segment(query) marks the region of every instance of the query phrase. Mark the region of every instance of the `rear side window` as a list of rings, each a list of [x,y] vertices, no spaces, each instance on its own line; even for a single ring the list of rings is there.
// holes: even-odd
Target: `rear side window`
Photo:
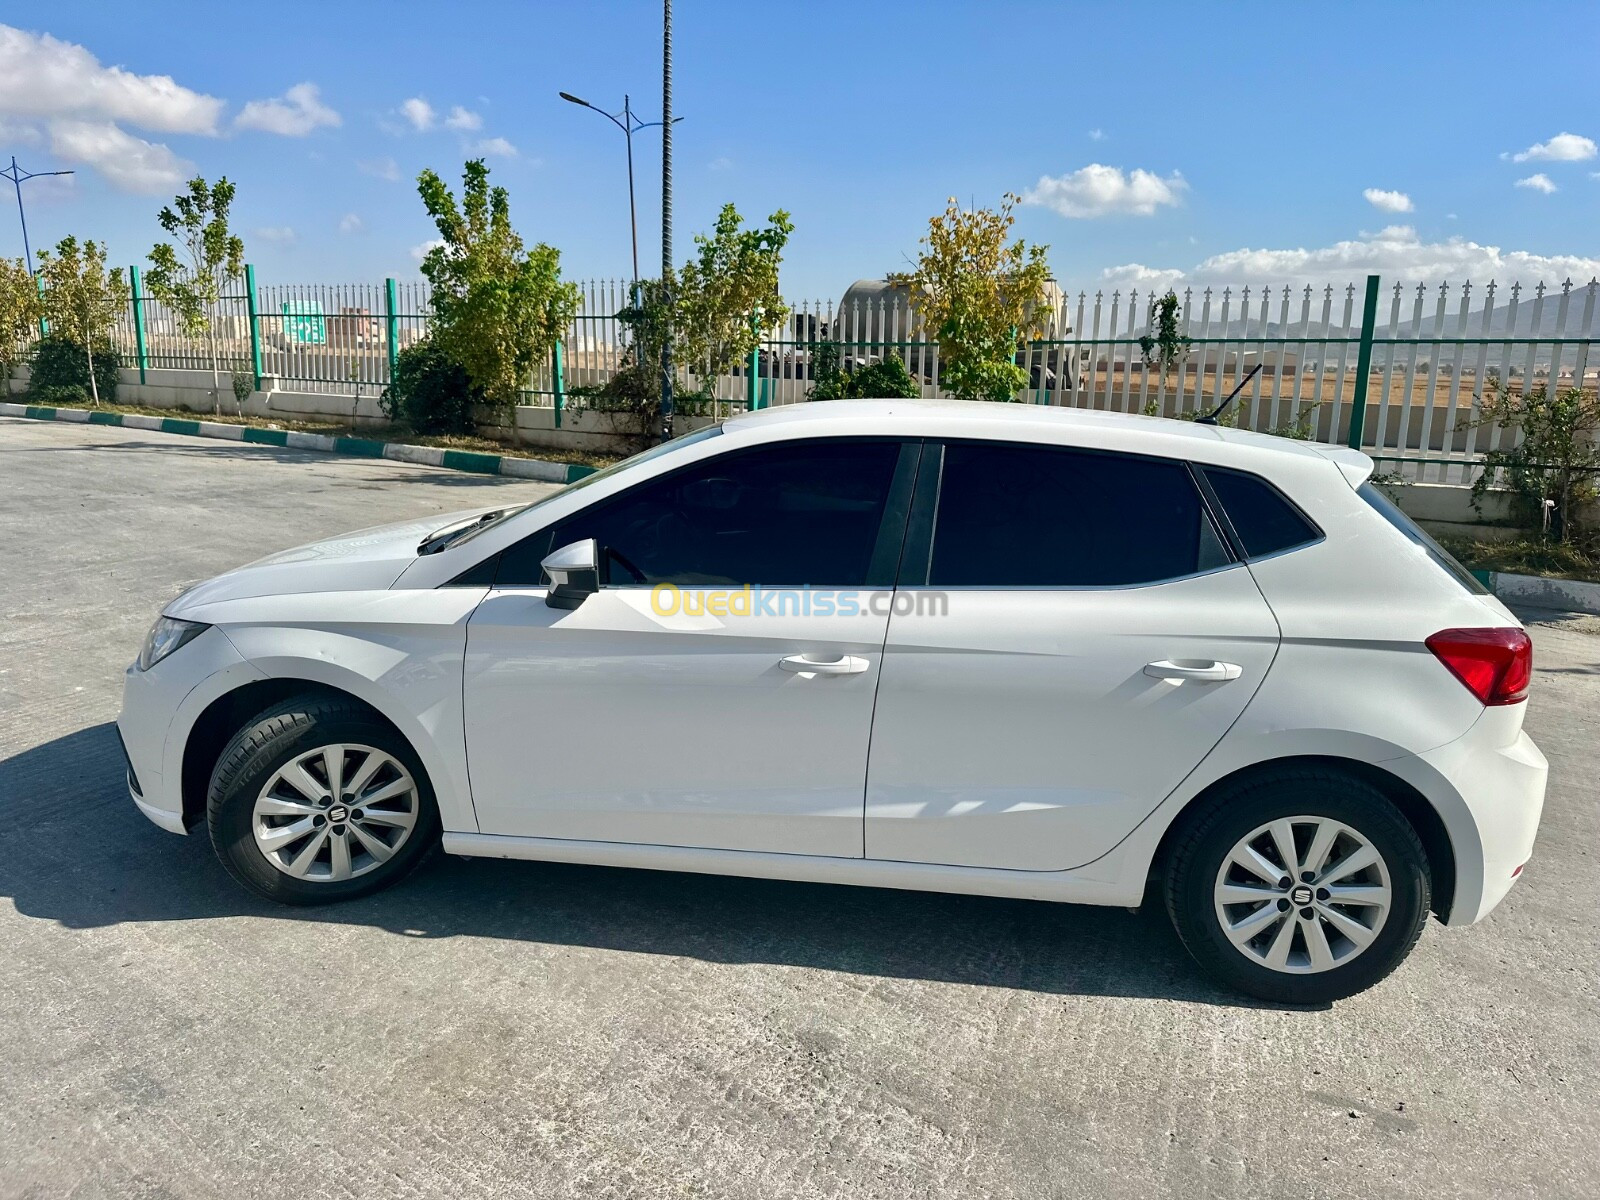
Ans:
[[[1321,531],[1271,485],[1261,478],[1247,473],[1217,468],[1205,468],[1204,472],[1248,558],[1257,558],[1306,545],[1321,538]]]
[[[1453,577],[1472,593],[1481,595],[1489,594],[1489,589],[1485,586],[1408,516],[1374,484],[1367,482],[1358,489],[1358,493],[1374,510],[1412,542],[1421,548],[1434,563]]]
[[[928,579],[930,586],[1023,587],[1136,585],[1181,577],[1225,564],[1228,557],[1184,463],[1114,454],[989,442],[950,444],[945,448]]]

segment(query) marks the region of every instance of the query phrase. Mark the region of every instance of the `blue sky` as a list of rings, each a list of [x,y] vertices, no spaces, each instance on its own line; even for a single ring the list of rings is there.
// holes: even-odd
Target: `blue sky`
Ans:
[[[1396,279],[1590,277],[1600,271],[1600,112],[1592,68],[1600,49],[1600,4],[1569,4],[1099,5],[988,2],[755,4],[681,0],[676,7],[676,223],[679,261],[726,200],[756,219],[785,206],[797,224],[783,272],[789,297],[836,298],[851,280],[905,266],[928,219],[952,195],[991,204],[1006,190],[1023,193],[1019,231],[1048,246],[1055,274],[1069,289],[1202,281],[1345,281],[1375,268]],[[190,169],[239,184],[236,221],[262,282],[338,282],[416,276],[414,250],[432,235],[413,183],[424,165],[455,179],[466,154],[485,150],[525,237],[558,245],[569,277],[623,277],[629,269],[623,139],[604,119],[558,100],[561,89],[619,108],[625,89],[648,120],[660,110],[660,5],[624,3],[349,3],[0,6],[0,153],[33,170],[76,168],[72,184],[26,184],[35,247],[69,232],[109,241],[114,262],[141,262],[159,233],[154,214]],[[637,137],[642,263],[659,262],[659,133]],[[18,227],[0,206],[0,254],[20,255]]]

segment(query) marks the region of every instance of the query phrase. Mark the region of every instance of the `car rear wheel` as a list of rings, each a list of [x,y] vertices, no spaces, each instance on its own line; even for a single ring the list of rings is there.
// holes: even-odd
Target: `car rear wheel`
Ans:
[[[1364,780],[1328,768],[1290,768],[1239,781],[1214,797],[1180,833],[1167,880],[1167,908],[1181,941],[1203,967],[1229,985],[1260,998],[1289,1003],[1326,1003],[1362,992],[1392,972],[1415,946],[1431,905],[1427,858],[1415,831],[1389,800]]]
[[[306,694],[277,705],[248,722],[225,747],[213,772],[208,798],[208,826],[217,855],[235,879],[260,895],[288,904],[316,904],[359,897],[384,888],[408,873],[438,840],[439,824],[431,786],[414,750],[391,727],[357,701]]]

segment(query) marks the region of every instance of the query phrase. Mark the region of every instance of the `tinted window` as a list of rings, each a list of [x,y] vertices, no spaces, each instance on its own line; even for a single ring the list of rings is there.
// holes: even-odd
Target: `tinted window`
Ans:
[[[1321,532],[1273,487],[1260,478],[1246,473],[1207,467],[1205,473],[1249,558],[1255,558],[1297,547],[1319,539]]]
[[[497,583],[533,585],[541,580],[537,564],[550,550],[589,537],[598,541],[611,586],[643,584],[858,587],[889,580],[871,580],[873,559],[899,452],[898,442],[794,442],[719,457],[636,487],[570,517],[555,528],[507,552]]]
[[[1176,462],[1068,450],[993,443],[957,443],[946,447],[928,582],[934,586],[1109,586],[1145,583],[1187,575],[1223,564],[1227,557],[1185,466]]]
[[[1358,494],[1387,521],[1423,550],[1434,563],[1451,575],[1467,589],[1475,594],[1489,594],[1489,589],[1401,510],[1396,504],[1375,485],[1369,482],[1358,488]]]

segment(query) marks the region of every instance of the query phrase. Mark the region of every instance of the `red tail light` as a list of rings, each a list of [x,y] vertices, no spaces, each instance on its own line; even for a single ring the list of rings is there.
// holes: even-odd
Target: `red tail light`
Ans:
[[[1526,699],[1532,666],[1532,643],[1526,632],[1518,627],[1444,629],[1425,640],[1429,650],[1486,706],[1509,705]]]

